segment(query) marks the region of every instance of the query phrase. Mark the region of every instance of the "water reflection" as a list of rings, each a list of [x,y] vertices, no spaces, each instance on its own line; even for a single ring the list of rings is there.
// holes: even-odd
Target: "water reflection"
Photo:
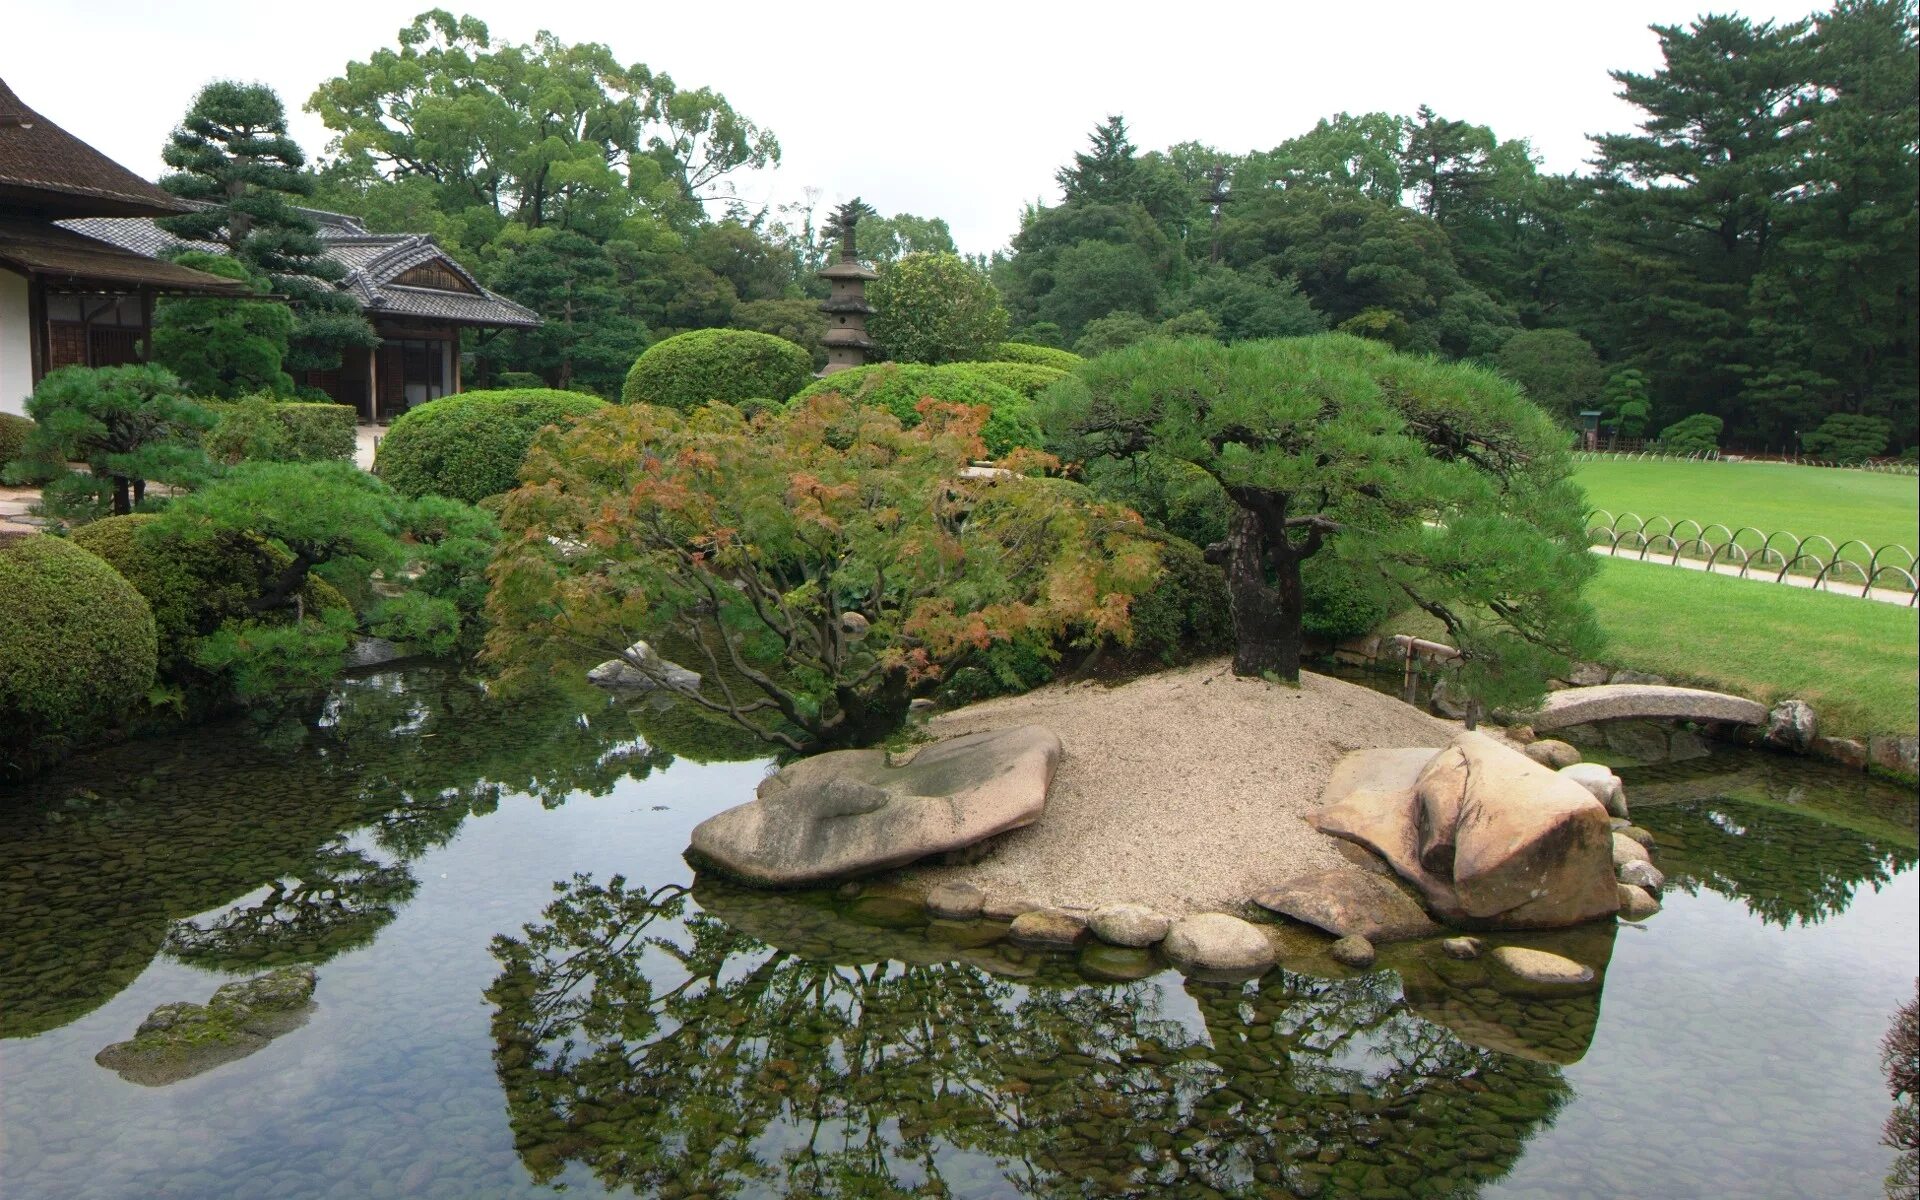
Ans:
[[[640,739],[626,714],[590,691],[555,692],[512,705],[491,701],[480,688],[446,671],[419,669],[343,682],[318,714],[262,732],[243,723],[173,739],[130,743],[89,757],[26,786],[0,793],[0,1038],[32,1036],[89,1012],[125,987],[161,952],[206,969],[237,970],[295,962],[318,963],[372,941],[417,888],[409,863],[450,839],[469,816],[492,811],[504,794],[529,793],[551,808],[576,795],[603,795],[620,779],[641,778],[672,760]],[[224,904],[224,913],[193,919]]]
[[[1845,911],[1863,885],[1877,891],[1920,860],[1911,793],[1850,773],[1797,764],[1788,769],[1755,754],[1744,769],[1731,771],[1687,763],[1624,773],[1636,821],[1655,833],[1669,886],[1693,894],[1703,889],[1740,901],[1760,919],[1780,927],[1817,924]]]
[[[1570,1090],[1555,1065],[1474,1045],[1408,1010],[1392,972],[1328,979],[1282,969],[1246,986],[1201,984],[1165,974],[1140,982],[1093,984],[1067,959],[994,946],[991,959],[932,939],[884,902],[746,893],[703,882],[696,892],[574,877],[535,924],[494,942],[495,1062],[522,1162],[539,1181],[581,1163],[601,1185],[647,1195],[1185,1195],[1461,1195],[1509,1170],[1527,1137],[1565,1103]]]

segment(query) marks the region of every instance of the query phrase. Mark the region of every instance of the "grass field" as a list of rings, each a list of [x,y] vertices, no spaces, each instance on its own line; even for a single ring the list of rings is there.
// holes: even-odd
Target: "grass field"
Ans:
[[[1747,525],[1766,533],[1790,532],[1803,537],[1820,533],[1838,545],[1847,539],[1859,539],[1876,547],[1893,542],[1920,552],[1920,480],[1910,476],[1773,463],[1622,461],[1599,460],[1579,464],[1575,477],[1588,494],[1588,507],[1605,509],[1616,516],[1629,511],[1646,518],[1658,516],[1727,525],[1731,531]]]
[[[1915,695],[1920,667],[1920,613],[1895,605],[1632,561],[1602,560],[1600,573],[1586,591],[1608,643],[1599,658],[1608,665],[1658,673],[1676,682],[1711,688],[1767,701],[1796,696],[1814,705],[1822,734],[1862,737],[1877,732],[1914,732],[1920,725],[1920,699]],[[1443,638],[1436,620],[1417,612],[1388,621],[1380,631]]]

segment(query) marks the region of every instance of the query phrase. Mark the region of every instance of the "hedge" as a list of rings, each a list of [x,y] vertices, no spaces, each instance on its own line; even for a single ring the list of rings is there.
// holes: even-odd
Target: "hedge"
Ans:
[[[133,514],[99,519],[73,531],[72,542],[102,559],[141,594],[153,615],[157,639],[157,661],[160,676],[173,682],[193,682],[189,659],[193,640],[211,633],[229,619],[254,616],[251,606],[292,559],[287,551],[256,537],[230,531],[191,541],[156,527],[157,514]],[[309,609],[351,608],[338,589],[311,574],[300,595]]]
[[[65,749],[119,719],[145,699],[156,678],[157,644],[153,613],[138,591],[100,558],[68,541],[43,534],[0,547],[0,743],[10,764],[22,765],[50,750]]]
[[[957,364],[975,375],[1010,388],[1021,394],[1030,402],[1044,389],[1068,374],[1064,369],[1031,363],[994,361]]]
[[[1086,360],[1083,357],[1070,351],[1030,343],[1014,342],[1003,342],[994,348],[995,360],[1000,361],[1046,366],[1068,372]]]
[[[11,413],[0,413],[0,467],[4,467],[6,463],[19,456],[27,438],[36,425],[31,419]]]
[[[601,399],[580,393],[550,389],[471,391],[420,404],[397,419],[378,446],[374,471],[399,494],[411,498],[434,494],[471,503],[512,490],[518,483],[518,471],[534,436],[545,426],[568,423],[605,405]]]
[[[790,405],[819,394],[838,394],[857,404],[886,408],[911,427],[921,420],[916,407],[922,398],[989,408],[989,418],[981,434],[990,453],[1000,455],[1020,446],[1039,448],[1043,438],[1030,412],[1027,400],[1018,392],[973,371],[974,364],[927,365],[886,363],[850,368],[816,381],[791,398]]]
[[[622,398],[627,403],[646,403],[687,412],[712,401],[731,403],[761,397],[783,402],[807,385],[813,370],[810,353],[796,344],[768,334],[736,329],[698,329],[670,337],[649,348],[636,360],[625,381]]]
[[[280,462],[353,461],[356,447],[357,412],[352,406],[329,402],[284,401],[262,396],[232,401],[195,401],[218,417],[218,423],[202,437],[203,446],[211,457],[229,465],[242,461],[276,461]]]

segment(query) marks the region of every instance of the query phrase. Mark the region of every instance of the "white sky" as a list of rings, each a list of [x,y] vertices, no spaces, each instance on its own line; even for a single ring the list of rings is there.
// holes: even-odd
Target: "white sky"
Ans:
[[[702,3],[439,1],[484,19],[495,37],[524,42],[540,27],[569,42],[598,41],[688,87],[711,86],[782,141],[782,167],[738,186],[749,201],[787,201],[816,186],[827,204],[858,194],[882,212],[946,217],[962,251],[989,251],[1011,238],[1023,202],[1056,196],[1053,174],[1108,112],[1122,112],[1143,151],[1194,138],[1235,153],[1268,148],[1338,110],[1411,113],[1424,102],[1445,116],[1490,125],[1501,138],[1529,138],[1548,170],[1578,169],[1591,152],[1586,135],[1632,128],[1636,111],[1614,97],[1608,69],[1652,70],[1660,60],[1650,24],[1685,23],[1703,11],[1736,7],[1726,0],[1606,0],[1602,3],[1364,0],[1342,3],[1005,3],[1000,0],[860,5],[748,0]],[[87,4],[0,0],[0,73],[28,105],[135,171],[156,178],[165,139],[199,87],[213,77],[257,78],[275,87],[294,114],[293,132],[312,157],[323,149],[328,131],[300,109],[319,82],[383,46],[433,0],[344,0],[298,5],[227,0],[91,0]],[[1758,20],[1805,16],[1814,0],[1739,0],[1737,10]],[[839,102],[851,94],[868,98],[859,110]]]

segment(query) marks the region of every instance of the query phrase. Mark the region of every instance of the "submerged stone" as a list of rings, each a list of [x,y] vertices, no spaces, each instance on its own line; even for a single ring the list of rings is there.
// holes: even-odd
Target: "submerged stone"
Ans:
[[[295,965],[220,987],[206,1005],[178,1002],[157,1006],[139,1026],[133,1039],[104,1047],[95,1057],[96,1063],[113,1070],[127,1081],[145,1086],[165,1086],[255,1053],[277,1037],[305,1023],[312,1009],[311,996],[317,979],[312,968]]]

